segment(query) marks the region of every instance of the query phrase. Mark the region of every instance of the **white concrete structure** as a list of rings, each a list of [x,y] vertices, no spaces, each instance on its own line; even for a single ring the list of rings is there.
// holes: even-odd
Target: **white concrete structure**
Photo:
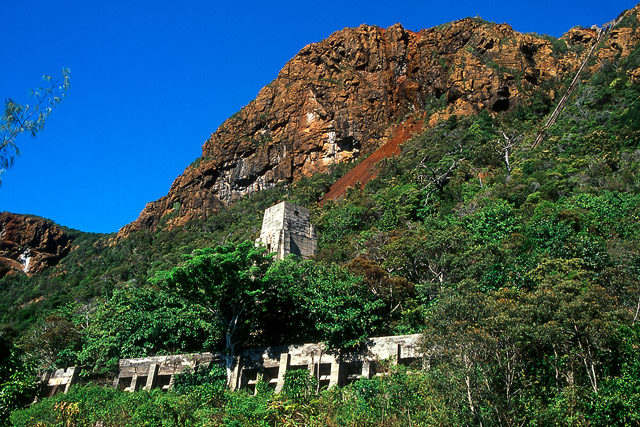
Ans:
[[[358,351],[340,354],[334,350],[329,350],[322,344],[314,343],[244,350],[236,359],[230,385],[232,389],[246,389],[255,390],[256,383],[262,379],[277,391],[283,389],[285,372],[293,370],[304,369],[317,378],[321,388],[347,384],[359,378],[370,378],[383,371],[382,360],[392,364],[407,364],[421,360],[423,354],[420,347],[420,334],[372,338]],[[119,372],[112,386],[128,391],[148,390],[154,388],[170,389],[173,383],[173,376],[182,372],[188,367],[192,368],[203,363],[223,363],[222,354],[202,353],[196,354],[151,357],[132,359],[121,359],[119,363]]]
[[[44,372],[40,379],[45,383],[47,388],[46,395],[47,397],[51,397],[61,392],[66,393],[71,385],[77,381],[77,372],[76,367],[70,367],[65,369],[63,368],[57,370],[53,372]]]
[[[276,259],[282,259],[291,254],[295,254],[304,258],[308,258],[314,256],[317,248],[317,239],[316,232],[309,219],[309,213],[308,209],[286,202],[282,202],[265,210],[260,237],[256,241],[264,244],[269,252],[276,252]]]

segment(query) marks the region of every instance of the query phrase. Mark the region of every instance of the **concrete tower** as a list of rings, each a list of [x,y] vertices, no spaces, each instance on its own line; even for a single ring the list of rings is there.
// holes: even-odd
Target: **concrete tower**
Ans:
[[[282,202],[265,210],[263,222],[260,236],[257,241],[265,245],[269,252],[276,252],[276,259],[282,259],[291,254],[295,254],[305,258],[311,257],[316,254],[317,242],[316,232],[309,219],[309,213],[308,209],[286,202]]]

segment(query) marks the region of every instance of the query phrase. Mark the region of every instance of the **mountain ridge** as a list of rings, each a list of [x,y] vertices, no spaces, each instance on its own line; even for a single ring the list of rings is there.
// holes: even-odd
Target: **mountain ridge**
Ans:
[[[581,53],[597,34],[595,29],[573,28],[559,39],[515,32],[509,25],[488,23],[475,18],[464,19],[417,32],[408,31],[396,24],[386,29],[364,25],[339,31],[320,42],[307,45],[283,67],[276,79],[262,89],[254,100],[223,123],[204,144],[202,155],[175,180],[166,196],[147,204],[138,219],[122,228],[117,236],[124,237],[136,230],[156,228],[162,219],[169,228],[182,225],[194,219],[204,219],[240,197],[283,182],[288,183],[317,172],[325,172],[332,164],[353,161],[374,151],[392,138],[394,130],[400,125],[422,114],[427,115],[425,122],[429,127],[452,115],[471,115],[485,108],[493,114],[510,110],[533,90],[550,79],[563,78],[578,68]],[[600,60],[618,54],[625,54],[638,37],[635,31],[625,28],[618,30],[614,29],[596,54]],[[437,111],[427,111],[439,102],[445,106]]]

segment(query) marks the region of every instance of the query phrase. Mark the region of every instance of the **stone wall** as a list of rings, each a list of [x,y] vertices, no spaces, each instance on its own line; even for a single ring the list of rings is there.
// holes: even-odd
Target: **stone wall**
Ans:
[[[261,232],[260,236],[257,241],[265,245],[269,252],[276,252],[276,259],[282,259],[291,254],[295,254],[304,258],[308,258],[314,256],[317,248],[317,238],[315,229],[310,222],[308,209],[286,202],[282,202],[265,210]]]

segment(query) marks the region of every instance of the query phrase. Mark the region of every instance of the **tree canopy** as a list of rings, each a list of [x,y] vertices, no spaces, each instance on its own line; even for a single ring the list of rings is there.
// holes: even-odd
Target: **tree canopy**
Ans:
[[[200,305],[209,311],[215,322],[216,328],[224,338],[228,375],[230,376],[236,346],[248,335],[252,328],[252,314],[258,306],[276,287],[264,277],[272,258],[263,247],[256,247],[251,241],[246,241],[236,246],[232,244],[194,251],[183,264],[167,271],[157,273],[150,281],[193,302]]]

